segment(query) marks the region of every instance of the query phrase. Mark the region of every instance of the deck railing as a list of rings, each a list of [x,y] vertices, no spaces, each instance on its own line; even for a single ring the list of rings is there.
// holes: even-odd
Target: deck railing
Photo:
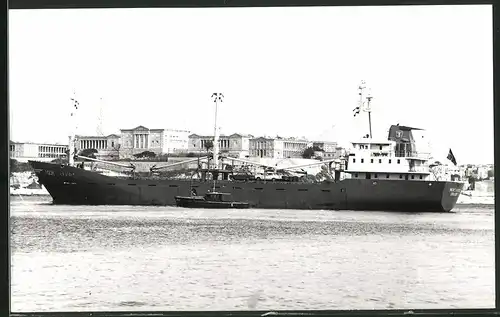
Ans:
[[[371,156],[376,157],[402,157],[400,158],[412,157],[424,159],[429,159],[430,157],[430,153],[421,152],[413,151],[388,151],[374,150],[376,151],[371,151]]]

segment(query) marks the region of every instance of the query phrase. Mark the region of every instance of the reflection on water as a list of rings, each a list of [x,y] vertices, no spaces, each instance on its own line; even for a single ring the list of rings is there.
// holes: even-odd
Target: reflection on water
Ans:
[[[457,208],[455,213],[417,214],[369,212],[273,210],[193,210],[168,207],[116,207],[54,206],[42,198],[12,200],[12,311],[69,310],[177,310],[318,309],[451,308],[494,307],[494,241],[493,206],[464,206]]]

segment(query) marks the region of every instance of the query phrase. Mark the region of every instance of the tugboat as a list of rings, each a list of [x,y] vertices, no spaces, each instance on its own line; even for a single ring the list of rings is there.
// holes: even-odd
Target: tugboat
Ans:
[[[248,209],[250,203],[225,200],[225,197],[228,197],[232,194],[220,192],[211,191],[202,196],[175,196],[176,205],[179,207],[194,208],[204,208],[227,209]]]

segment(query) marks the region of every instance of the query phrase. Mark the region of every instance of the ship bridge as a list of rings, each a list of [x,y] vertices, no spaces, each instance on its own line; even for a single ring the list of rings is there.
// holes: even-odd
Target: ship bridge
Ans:
[[[417,152],[414,142],[409,142],[394,140],[390,138],[387,140],[379,140],[367,138],[352,142],[352,148],[350,152],[346,171],[352,178],[369,179],[380,179],[415,180],[428,180],[431,173],[428,164],[429,154]],[[398,134],[399,136],[404,137],[405,135]]]

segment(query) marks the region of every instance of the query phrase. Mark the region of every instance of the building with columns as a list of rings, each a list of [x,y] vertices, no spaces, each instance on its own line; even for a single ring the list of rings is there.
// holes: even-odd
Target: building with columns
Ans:
[[[49,162],[55,159],[60,158],[65,158],[68,147],[67,145],[55,144],[36,143],[26,142],[14,142],[10,141],[10,158],[14,159],[20,162],[26,162],[29,160],[45,161]]]
[[[311,142],[307,140],[292,138],[288,138],[286,139],[282,139],[281,141],[283,144],[283,158],[302,158],[302,156],[306,148],[312,146],[312,142]]]
[[[143,126],[139,126],[132,129],[120,129],[120,135],[114,134],[106,136],[76,136],[75,141],[75,145],[77,152],[86,149],[94,149],[98,150],[97,157],[103,159],[117,159],[132,158],[133,155],[146,151],[150,151],[156,153],[157,155],[169,153],[188,153],[188,137],[190,132],[185,130],[165,129],[149,129]]]
[[[98,151],[96,157],[103,159],[118,159],[120,156],[120,136],[115,134],[111,134],[107,136],[83,136],[79,135],[75,136],[75,148],[77,153],[85,149],[94,149]]]
[[[226,135],[219,135],[219,150],[221,154],[225,154],[231,157],[239,158],[243,158],[248,157],[249,153],[249,141],[254,136],[243,134],[234,133],[228,136]],[[208,141],[213,141],[214,137],[212,136],[205,136],[194,134],[189,135],[188,152],[193,153],[207,153],[206,145]]]
[[[338,158],[343,155],[343,148],[339,147],[337,143],[338,142],[324,141],[316,141],[312,143],[314,147],[321,149],[321,151],[317,154],[322,157],[327,159]]]
[[[270,158],[283,158],[282,152],[282,148],[279,147],[279,142],[275,142],[275,138],[260,137],[254,138],[249,141],[249,157]],[[277,146],[275,146],[275,143],[278,143]]]
[[[162,154],[164,147],[164,129],[149,129],[143,126],[139,126],[132,129],[121,129],[121,137],[120,158],[131,158],[133,155],[141,153],[145,151],[151,151],[158,155]]]
[[[305,140],[290,138],[275,137],[277,138],[260,137],[256,138],[250,139],[250,145],[249,147],[250,157],[271,158],[281,159],[286,158],[301,158],[304,151],[307,147],[312,146],[312,142]]]

